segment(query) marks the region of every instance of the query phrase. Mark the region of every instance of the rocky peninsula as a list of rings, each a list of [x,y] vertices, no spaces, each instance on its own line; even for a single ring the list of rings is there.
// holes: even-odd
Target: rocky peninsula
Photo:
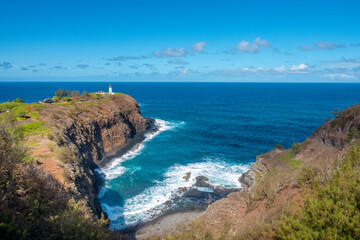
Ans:
[[[154,119],[141,117],[139,105],[131,96],[119,93],[111,95],[107,94],[86,93],[82,95],[76,94],[70,97],[64,97],[52,103],[37,103],[27,104],[19,100],[1,104],[0,115],[2,121],[15,122],[15,128],[21,131],[25,136],[26,155],[32,165],[54,180],[54,184],[59,184],[59,188],[64,190],[63,194],[64,200],[71,199],[78,201],[82,200],[86,201],[89,211],[96,220],[107,214],[101,208],[97,195],[103,180],[95,170],[105,165],[114,157],[122,154],[143,140],[145,133],[156,130]]]

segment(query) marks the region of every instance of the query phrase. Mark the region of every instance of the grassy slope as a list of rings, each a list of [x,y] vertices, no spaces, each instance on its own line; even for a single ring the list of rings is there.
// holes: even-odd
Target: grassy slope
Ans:
[[[53,105],[49,104],[4,103],[0,105],[0,153],[1,157],[0,166],[0,196],[1,200],[0,217],[0,239],[121,239],[117,235],[110,232],[107,228],[108,220],[95,218],[85,199],[80,198],[72,193],[71,188],[67,189],[64,181],[69,181],[66,175],[67,164],[75,163],[79,159],[65,146],[59,147],[59,139],[53,137],[58,130],[57,126],[49,125],[47,118],[60,117],[67,114],[71,115],[81,111],[88,111],[86,108],[97,107],[96,100],[91,96],[72,98],[68,101],[63,101]],[[105,95],[104,99],[109,98]]]

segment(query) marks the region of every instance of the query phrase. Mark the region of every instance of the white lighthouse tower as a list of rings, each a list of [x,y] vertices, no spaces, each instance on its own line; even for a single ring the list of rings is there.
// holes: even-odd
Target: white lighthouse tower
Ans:
[[[112,87],[110,83],[109,86],[109,94],[112,95],[113,94],[112,89]]]

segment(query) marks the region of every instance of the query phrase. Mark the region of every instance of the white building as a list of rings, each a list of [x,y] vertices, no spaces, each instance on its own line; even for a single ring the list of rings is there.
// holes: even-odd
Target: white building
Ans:
[[[110,83],[109,86],[109,93],[110,95],[113,94],[112,89],[112,87]]]

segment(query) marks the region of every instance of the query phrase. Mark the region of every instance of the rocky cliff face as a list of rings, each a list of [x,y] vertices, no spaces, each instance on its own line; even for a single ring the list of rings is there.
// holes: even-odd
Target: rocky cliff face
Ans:
[[[94,106],[89,107],[84,110],[84,104],[78,103],[79,112],[64,120],[65,125],[62,129],[62,133],[66,138],[67,142],[74,144],[80,153],[86,160],[89,164],[102,165],[106,164],[108,158],[121,152],[137,140],[141,140],[141,135],[154,126],[154,120],[150,118],[143,118],[140,113],[139,105],[133,98],[127,95],[112,96],[106,101],[97,101],[93,102]]]
[[[306,174],[311,173],[320,182],[330,178],[332,173],[339,161],[340,163],[348,149],[360,139],[360,104],[346,109],[340,113],[332,120],[327,122],[316,130],[309,138],[302,143],[296,144],[290,149],[283,149],[280,145],[268,152],[257,157],[256,162],[251,166],[250,170],[241,176],[239,180],[244,188],[241,192],[232,193],[226,198],[220,200],[212,204],[196,221],[205,221],[209,227],[205,228],[216,236],[220,234],[226,224],[230,224],[227,237],[225,237],[230,239],[238,233],[250,232],[254,230],[259,224],[271,222],[273,218],[279,216],[283,210],[294,205],[302,206],[303,202],[303,197],[299,185],[299,181],[306,181]]]
[[[143,140],[145,132],[154,130],[154,120],[149,118],[144,118],[141,116],[138,103],[130,96],[122,94],[122,95],[107,96],[102,99],[95,99],[91,97],[82,97],[72,98],[74,102],[55,105],[47,105],[41,112],[41,118],[52,131],[47,137],[51,140],[48,146],[52,146],[55,157],[54,164],[56,165],[55,174],[61,175],[60,179],[68,190],[77,198],[86,198],[90,207],[99,218],[103,212],[97,197],[97,188],[101,180],[96,174],[95,169],[106,164],[112,156],[119,155],[137,142]],[[46,168],[48,164],[49,158],[40,167]]]

